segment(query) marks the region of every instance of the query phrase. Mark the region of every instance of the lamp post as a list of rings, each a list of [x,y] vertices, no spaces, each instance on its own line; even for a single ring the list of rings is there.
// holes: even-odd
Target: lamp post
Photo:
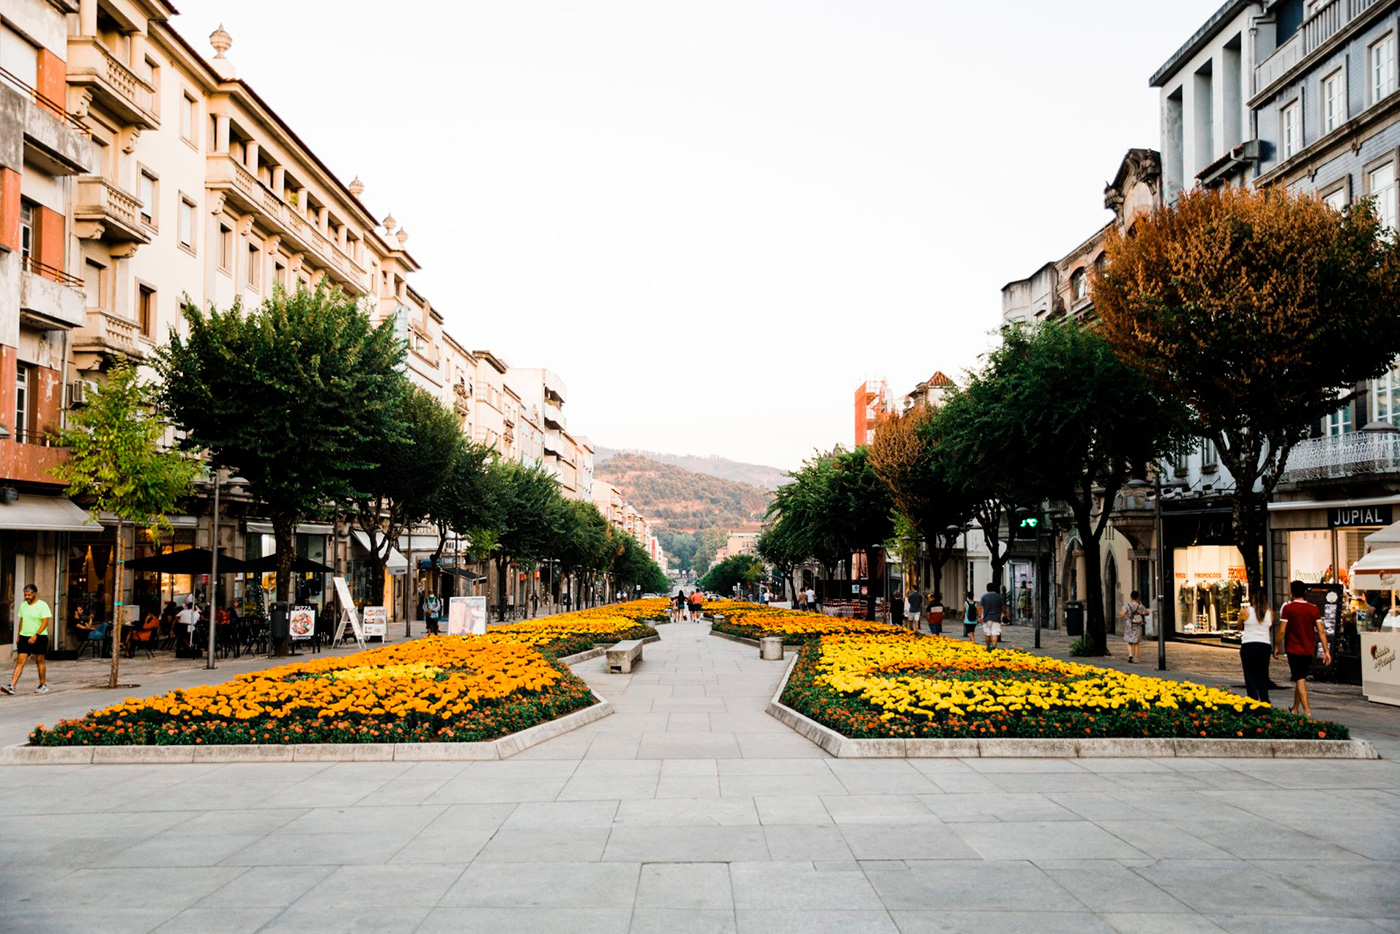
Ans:
[[[211,479],[204,481],[205,485],[211,485],[213,489],[213,508],[211,542],[211,563],[207,652],[206,669],[216,669],[216,634],[219,544],[218,537],[220,522],[220,496],[221,486],[226,482],[232,492],[236,492],[249,482],[237,476],[224,480],[222,468],[215,468]]]
[[[1154,470],[1151,484],[1144,480],[1135,479],[1126,484],[1127,487],[1140,490],[1149,490],[1148,494],[1153,502],[1153,526],[1154,532],[1156,573],[1154,582],[1158,591],[1154,608],[1158,648],[1157,671],[1167,671],[1165,640],[1165,616],[1164,612],[1167,590],[1165,571],[1164,546],[1162,528],[1162,512],[1161,505],[1163,493],[1160,469]]]

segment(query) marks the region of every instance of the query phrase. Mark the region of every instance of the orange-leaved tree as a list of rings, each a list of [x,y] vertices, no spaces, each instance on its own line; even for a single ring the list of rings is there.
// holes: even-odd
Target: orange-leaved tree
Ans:
[[[1115,350],[1187,407],[1194,432],[1214,442],[1221,462],[1233,476],[1233,535],[1245,563],[1251,594],[1262,594],[1261,551],[1266,533],[1266,509],[1294,445],[1307,435],[1311,425],[1335,410],[1359,382],[1384,374],[1400,352],[1400,252],[1394,232],[1382,227],[1369,200],[1340,213],[1316,198],[1279,189],[1256,191],[1237,189],[1186,192],[1173,206],[1137,218],[1128,230],[1110,229],[1105,241],[1106,269],[1092,280],[1094,307]]]

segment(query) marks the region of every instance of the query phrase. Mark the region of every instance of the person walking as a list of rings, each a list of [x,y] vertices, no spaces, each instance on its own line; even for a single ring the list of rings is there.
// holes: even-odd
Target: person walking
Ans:
[[[49,628],[52,621],[52,612],[48,604],[38,598],[37,587],[31,583],[23,588],[23,601],[18,608],[19,636],[16,647],[16,660],[11,681],[8,685],[0,685],[0,690],[9,695],[14,695],[20,678],[29,657],[34,656],[39,682],[36,692],[41,694],[50,692],[46,680],[46,658],[49,641]]]
[[[815,613],[819,611],[816,592],[810,585],[805,591],[806,607],[807,611]]]
[[[905,619],[908,602],[907,598],[903,596],[902,592],[896,591],[892,596],[890,602],[890,621],[891,625],[898,626],[902,628],[905,626]]]
[[[1270,704],[1269,689],[1270,685],[1269,664],[1273,639],[1271,633],[1272,614],[1267,609],[1262,622],[1258,617],[1252,603],[1243,603],[1238,620],[1242,628],[1240,654],[1246,693],[1249,698]]]
[[[1147,618],[1150,612],[1140,601],[1140,593],[1135,590],[1130,592],[1130,601],[1121,609],[1120,618],[1123,622],[1123,633],[1122,638],[1128,649],[1127,663],[1137,663],[1140,644],[1143,637]]]
[[[975,642],[975,630],[979,619],[980,609],[976,602],[973,590],[968,590],[965,595],[965,602],[963,623],[964,627],[964,638]]]
[[[1002,596],[993,583],[989,581],[986,592],[982,595],[978,608],[978,615],[983,627],[985,646],[990,650],[998,645],[1002,629],[1002,620],[1005,603]]]
[[[930,597],[925,609],[930,633],[939,636],[943,634],[943,623],[945,615],[945,609],[942,602],[941,593],[934,591]]]
[[[692,622],[700,622],[703,618],[704,593],[697,587],[690,595],[689,599],[690,607],[690,618]]]
[[[193,645],[194,633],[199,620],[199,614],[193,603],[193,598],[188,598],[183,608],[177,613],[176,620],[177,625],[183,627],[182,637],[186,646]]]
[[[1291,679],[1294,683],[1294,694],[1290,712],[1311,716],[1306,683],[1312,667],[1319,641],[1322,649],[1324,665],[1331,665],[1331,654],[1319,609],[1304,598],[1307,586],[1303,581],[1295,580],[1290,583],[1291,600],[1283,605],[1280,612],[1281,625],[1278,629],[1273,657],[1278,658],[1281,650],[1287,655]]]
[[[924,606],[924,595],[916,589],[910,591],[908,596],[909,610],[908,624],[910,629],[915,632],[919,632]]]
[[[442,602],[431,588],[427,593],[424,603],[424,611],[426,630],[429,635],[440,635],[439,625],[441,616]]]
[[[681,622],[683,608],[685,605],[686,597],[683,588],[677,590],[678,591],[672,602],[672,620],[675,624]]]

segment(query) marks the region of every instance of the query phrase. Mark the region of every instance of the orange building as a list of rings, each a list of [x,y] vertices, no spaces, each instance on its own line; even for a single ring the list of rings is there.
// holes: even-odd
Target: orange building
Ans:
[[[877,424],[891,415],[892,409],[889,390],[886,381],[882,379],[872,380],[868,379],[856,390],[854,400],[854,442],[856,446],[872,444]]]

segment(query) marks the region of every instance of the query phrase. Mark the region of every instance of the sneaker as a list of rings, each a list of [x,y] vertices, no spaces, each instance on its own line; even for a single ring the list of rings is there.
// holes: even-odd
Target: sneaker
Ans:
[[[0,691],[8,695],[13,695],[16,693],[13,686],[0,684]]]
[[[50,688],[45,684],[40,684],[36,690],[36,693],[41,694],[45,694],[50,692]]]

